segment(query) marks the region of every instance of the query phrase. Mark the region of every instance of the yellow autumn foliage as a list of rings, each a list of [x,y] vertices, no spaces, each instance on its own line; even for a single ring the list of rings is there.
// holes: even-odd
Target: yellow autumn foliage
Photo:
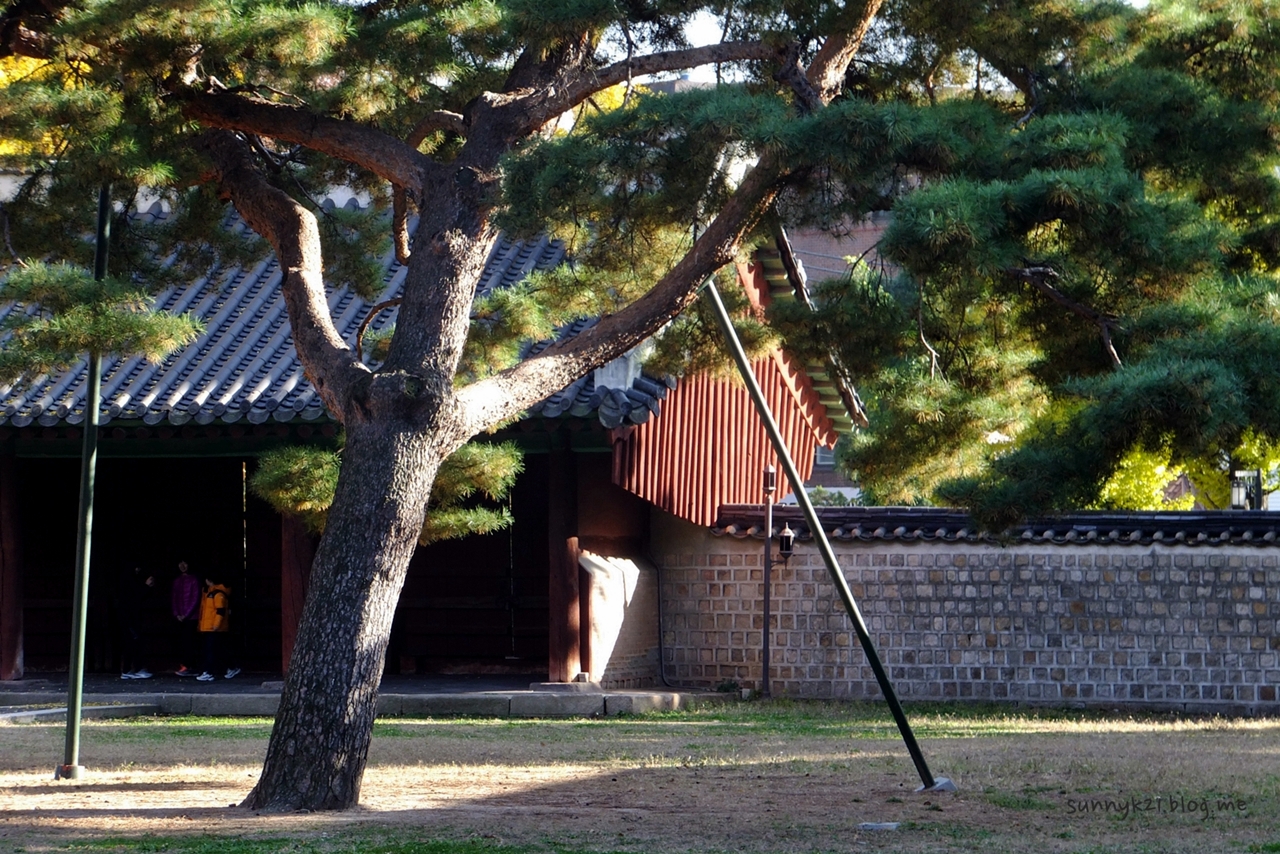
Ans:
[[[1167,499],[1165,491],[1166,487],[1183,473],[1183,469],[1170,465],[1170,453],[1166,450],[1151,451],[1137,447],[1124,456],[1113,475],[1104,485],[1099,498],[1098,507],[1114,509],[1143,511],[1170,510],[1190,510],[1194,504],[1195,496],[1188,494],[1173,500]]]
[[[26,57],[10,56],[0,58],[0,91],[17,81],[23,80],[34,74],[39,74],[43,63],[39,60]],[[34,147],[28,143],[20,143],[0,136],[0,158],[31,153]],[[47,149],[51,139],[46,136],[41,147]]]

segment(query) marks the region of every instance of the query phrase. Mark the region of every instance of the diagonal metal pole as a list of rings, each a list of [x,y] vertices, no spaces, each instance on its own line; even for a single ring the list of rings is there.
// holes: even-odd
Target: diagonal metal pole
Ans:
[[[90,569],[90,561],[101,385],[101,353],[91,352],[88,356],[87,392],[83,424],[82,464],[79,503],[79,527],[76,552],[76,576],[73,600],[72,633],[68,682],[67,725],[63,763],[55,768],[55,779],[79,779],[84,769],[79,763],[80,729],[83,699],[84,656]],[[94,277],[99,282],[105,278],[107,271],[107,255],[110,236],[110,189],[104,185],[99,192]]]
[[[861,646],[872,669],[925,789],[953,790],[953,784],[946,778],[936,778],[932,775],[886,672],[879,658],[858,606],[844,577],[832,548],[787,448],[780,431],[762,392],[713,280],[709,279],[704,286],[706,297],[713,309],[733,358],[736,363],[808,524],[835,587],[853,624]]]

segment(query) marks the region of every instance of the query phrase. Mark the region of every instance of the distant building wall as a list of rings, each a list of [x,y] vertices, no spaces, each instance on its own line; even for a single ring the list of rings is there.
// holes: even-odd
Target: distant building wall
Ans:
[[[954,543],[836,543],[833,547],[900,697],[906,700],[972,699],[1074,705],[1133,705],[1195,711],[1276,710],[1280,671],[1280,550],[1273,546],[990,545]],[[662,563],[664,667],[671,683],[713,687],[731,680],[750,688],[759,686],[762,630],[762,541],[721,536],[655,512],[653,550]],[[820,557],[811,545],[799,545],[788,566],[774,568],[772,636],[773,693],[804,697],[878,698],[880,693]]]

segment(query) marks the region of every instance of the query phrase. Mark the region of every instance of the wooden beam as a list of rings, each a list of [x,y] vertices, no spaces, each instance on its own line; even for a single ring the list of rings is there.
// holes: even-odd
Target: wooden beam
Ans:
[[[22,567],[18,510],[18,489],[15,457],[11,454],[0,454],[0,680],[16,680],[24,677],[23,625],[24,607],[22,583]]]
[[[314,540],[304,525],[296,516],[281,516],[281,664],[282,672],[287,673],[303,609],[312,564],[314,560]]]

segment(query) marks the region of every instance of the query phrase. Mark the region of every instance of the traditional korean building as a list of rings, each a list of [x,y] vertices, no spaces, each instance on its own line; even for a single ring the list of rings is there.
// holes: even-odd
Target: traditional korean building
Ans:
[[[658,585],[648,555],[663,553],[652,537],[654,513],[708,528],[722,504],[758,501],[761,468],[776,462],[743,387],[721,379],[649,377],[633,352],[534,406],[525,419],[494,438],[516,440],[526,453],[525,468],[510,497],[515,523],[507,532],[420,547],[412,562],[387,653],[390,672],[515,672],[564,681],[584,672],[610,685],[646,685],[659,677]],[[234,646],[244,668],[277,672],[287,666],[315,543],[296,520],[279,516],[246,489],[259,453],[285,443],[332,443],[339,432],[304,373],[292,344],[274,257],[251,268],[222,268],[158,296],[159,308],[200,316],[208,330],[197,342],[157,366],[132,357],[105,361],[86,658],[89,670],[110,671],[119,665],[116,580],[137,564],[158,577],[164,601],[178,560],[187,560],[197,575],[217,569],[233,586]],[[85,366],[17,388],[0,388],[0,679],[21,678],[24,671],[65,669],[69,647],[79,459],[85,404]],[[754,366],[793,453],[807,476],[818,448],[830,448],[850,422],[854,398],[829,364],[798,364],[784,353],[771,353]],[[499,243],[488,261],[478,296],[564,261],[562,245],[544,240]],[[803,294],[784,239],[738,272],[756,305]],[[331,292],[330,309],[340,332],[350,341],[374,306],[345,289]],[[388,254],[382,301],[397,295],[406,271]],[[168,632],[167,601],[155,602],[157,642]],[[394,311],[377,315],[374,330],[394,321]],[[175,664],[158,651],[156,667]]]

